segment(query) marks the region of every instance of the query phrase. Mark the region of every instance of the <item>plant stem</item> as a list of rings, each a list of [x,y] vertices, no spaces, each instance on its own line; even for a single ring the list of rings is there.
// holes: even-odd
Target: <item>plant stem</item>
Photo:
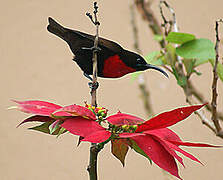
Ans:
[[[100,24],[97,19],[97,15],[98,9],[97,2],[94,2],[94,21],[92,15],[89,13],[86,14],[90,19],[96,27],[96,32],[93,49],[93,56],[92,60],[93,64],[93,77],[91,93],[91,105],[95,107],[97,106],[96,92],[97,88],[96,89],[97,81],[97,58],[98,50],[99,32],[99,26]],[[97,147],[97,144],[95,143],[91,143],[90,152],[90,159],[89,164],[87,168],[87,172],[88,170],[90,180],[97,180],[97,161],[98,153],[99,153],[101,149]]]

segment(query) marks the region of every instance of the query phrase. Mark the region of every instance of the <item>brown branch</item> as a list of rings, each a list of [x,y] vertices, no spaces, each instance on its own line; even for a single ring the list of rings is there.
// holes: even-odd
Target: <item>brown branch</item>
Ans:
[[[154,35],[161,35],[163,34],[162,31],[161,27],[156,17],[155,17],[153,12],[150,6],[151,6],[151,2],[149,0],[146,4],[145,0],[135,0],[135,4],[138,10],[138,11],[141,15],[143,19],[144,20],[148,22],[149,26],[149,27]],[[165,43],[163,40],[159,42],[160,46],[163,48],[165,47]]]
[[[213,69],[213,74],[212,91],[212,100],[211,104],[212,108],[212,118],[211,118],[216,128],[217,134],[219,136],[223,137],[223,132],[221,128],[220,124],[218,120],[217,113],[217,95],[218,97],[217,90],[217,82],[218,80],[217,67],[219,59],[219,42],[220,42],[218,30],[219,23],[222,22],[223,22],[220,18],[220,20],[216,21],[215,32],[216,30],[216,41],[215,48],[216,56],[215,63]]]
[[[97,18],[98,9],[97,2],[94,2],[94,20],[90,13],[86,13],[86,14],[90,19],[96,27],[96,32],[93,49],[93,56],[92,60],[93,64],[93,78],[91,90],[91,105],[95,107],[97,106],[96,92],[98,84],[97,79],[97,55],[99,50],[98,46],[99,36],[99,26],[100,24]],[[99,148],[98,148],[97,144],[93,143],[92,142],[90,149],[90,160],[87,169],[89,173],[90,180],[97,180],[97,161],[98,153],[99,153],[101,149]]]
[[[165,35],[166,35],[171,31],[172,27],[174,32],[178,32],[178,28],[176,20],[176,16],[175,12],[171,6],[165,1],[161,0],[159,4],[160,12],[162,18],[164,22],[163,26],[165,27]],[[163,12],[162,4],[164,4],[168,9],[171,12],[172,16],[172,20],[168,20],[170,21],[166,20],[166,19]],[[169,30],[167,30],[167,26],[169,23]]]
[[[204,97],[203,94],[202,94],[198,91],[196,89],[190,81],[188,79],[188,85],[191,91],[191,93],[199,102],[203,104],[207,102]],[[210,113],[212,110],[210,103],[209,105],[208,103],[205,107],[207,111],[208,110]],[[218,116],[219,119],[222,120],[223,120],[223,114],[221,112],[217,112]]]
[[[145,81],[145,77],[143,73],[141,73],[138,77],[138,86],[140,90],[141,94],[141,97],[143,101],[145,111],[148,116],[152,115],[153,113],[152,107],[150,103],[150,93],[146,85]],[[131,23],[133,31],[134,46],[135,50],[139,53],[141,53],[139,46],[138,30],[137,27],[135,17],[134,5],[133,3],[130,7],[131,19]]]
[[[165,36],[167,36],[170,31],[177,32],[178,32],[178,27],[177,23],[176,16],[174,9],[165,1],[161,0],[159,4],[160,12],[162,18],[164,23],[162,25],[164,28],[165,32]],[[180,56],[176,56],[177,63],[176,64],[176,69],[178,70],[179,74],[181,77],[185,76],[185,74],[183,70],[183,66],[182,59]],[[172,20],[168,20],[166,19],[164,14],[163,11],[162,5],[163,3],[168,10],[169,10],[172,15]],[[167,29],[167,25],[169,24],[169,29]],[[179,46],[176,43],[175,48]]]

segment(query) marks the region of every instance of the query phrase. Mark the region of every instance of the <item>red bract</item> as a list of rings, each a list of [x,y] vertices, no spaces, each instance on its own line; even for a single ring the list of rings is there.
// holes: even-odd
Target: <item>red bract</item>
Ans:
[[[107,119],[108,122],[114,125],[131,125],[140,124],[144,122],[144,120],[135,116],[133,116],[131,115],[118,112],[117,114],[109,116]]]
[[[122,139],[130,140],[129,141],[128,145],[134,149],[137,152],[148,158],[149,158],[161,168],[167,171],[173,175],[181,179],[178,173],[178,168],[175,159],[176,159],[184,166],[182,158],[176,154],[176,151],[197,162],[201,163],[197,158],[181,149],[179,146],[181,145],[185,146],[202,147],[217,147],[210,145],[206,144],[194,143],[182,142],[178,135],[166,127],[173,125],[185,119],[195,111],[199,109],[205,105],[198,105],[196,106],[192,106],[180,108],[167,112],[165,112],[146,121],[139,125],[136,131],[132,133],[126,132],[120,133],[118,137]],[[118,125],[122,125],[127,122],[127,124],[137,124],[139,118],[132,116],[120,113],[109,117],[108,116],[108,121],[113,124]],[[126,141],[123,146],[126,147]],[[123,141],[119,141],[119,147],[120,143]],[[124,158],[119,159],[123,161]]]
[[[18,105],[19,110],[24,111],[22,112],[38,115],[49,116],[54,112],[59,109],[63,107],[52,103],[51,103],[43,101],[34,100],[30,101],[18,101],[14,100]]]
[[[43,101],[13,101],[18,104],[18,108],[22,111],[28,113],[34,114],[35,115],[28,118],[21,122],[18,126],[27,122],[33,122],[31,121],[42,122],[46,123],[48,124],[42,126],[38,126],[38,130],[42,131],[41,130],[41,128],[43,128],[42,132],[45,132],[46,127],[55,128],[57,124],[59,124],[64,123],[59,127],[64,127],[69,131],[74,134],[83,136],[84,137],[91,134],[95,131],[104,130],[96,121],[96,117],[93,112],[85,107],[77,105],[71,105],[63,107],[55,104]]]
[[[184,166],[183,160],[176,152],[180,153],[194,161],[201,163],[198,159],[180,148],[180,146],[205,147],[217,147],[212,145],[197,143],[183,142],[178,135],[167,127],[171,126],[183,120],[189,116],[195,111],[201,108],[206,104],[200,105],[184,107],[162,113],[146,121],[138,117],[126,114],[120,113],[110,116],[106,119],[109,124],[108,130],[99,124],[104,123],[107,111],[105,108],[96,108],[88,105],[87,108],[79,105],[72,105],[63,107],[55,104],[42,101],[23,101],[25,102],[14,101],[20,105],[18,106],[21,111],[34,114],[34,116],[30,117],[23,121],[20,125],[27,122],[34,121],[43,122],[42,125],[31,128],[32,129],[47,133],[59,135],[67,131],[76,135],[81,136],[80,140],[95,143],[101,143],[105,144],[111,140],[112,146],[112,154],[119,159],[124,167],[124,160],[129,148],[130,147],[151,161],[151,160],[161,168],[180,179],[181,179],[178,173],[178,168],[175,159],[181,163]],[[97,113],[93,110],[97,109]]]
[[[63,127],[73,134],[78,135],[83,137],[85,138],[80,141],[89,141],[93,143],[100,143],[108,139],[111,135],[111,133],[107,131],[106,130],[106,129],[99,125],[97,122],[90,119],[86,119],[82,117],[73,117],[71,118],[65,119],[63,124],[61,126]]]
[[[78,105],[74,105],[76,104],[72,105],[66,106],[58,110],[57,112],[53,113],[53,115],[57,115],[62,112],[66,112],[73,115],[74,116],[81,116],[88,119],[96,120],[95,114],[90,110],[85,107]]]

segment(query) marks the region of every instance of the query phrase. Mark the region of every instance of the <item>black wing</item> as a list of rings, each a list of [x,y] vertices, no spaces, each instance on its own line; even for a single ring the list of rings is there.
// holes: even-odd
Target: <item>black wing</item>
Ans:
[[[90,45],[93,46],[95,36],[89,35],[89,34],[78,31],[65,28],[58,23],[53,19],[50,16],[49,19],[49,24],[47,28],[48,31],[58,36],[67,42],[70,46],[73,52],[78,51],[81,47],[85,47]],[[109,49],[109,50],[119,54],[123,49],[120,45],[113,41],[102,38],[99,37],[99,47]]]

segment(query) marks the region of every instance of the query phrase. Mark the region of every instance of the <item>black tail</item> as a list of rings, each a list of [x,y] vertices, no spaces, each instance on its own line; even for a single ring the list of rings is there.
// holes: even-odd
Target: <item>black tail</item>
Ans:
[[[58,36],[64,40],[66,41],[65,37],[66,39],[66,36],[67,30],[62,26],[55,21],[55,20],[50,17],[48,18],[49,24],[47,27],[47,30],[52,33]]]

